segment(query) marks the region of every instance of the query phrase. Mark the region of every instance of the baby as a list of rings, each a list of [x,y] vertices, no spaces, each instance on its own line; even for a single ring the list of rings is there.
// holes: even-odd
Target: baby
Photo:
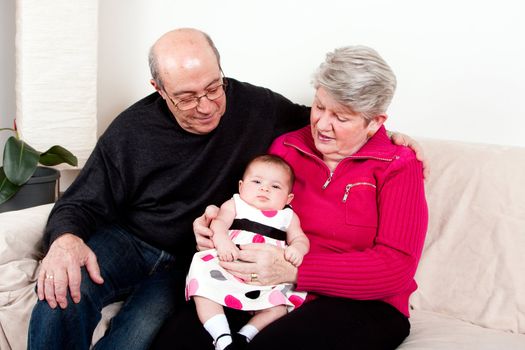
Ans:
[[[215,348],[221,350],[234,348],[230,329],[222,306],[255,312],[255,314],[234,338],[246,344],[263,328],[286,313],[288,308],[292,309],[302,304],[307,293],[293,291],[293,285],[289,284],[266,286],[244,283],[219,266],[218,260],[233,261],[239,257],[238,245],[253,243],[266,243],[285,248],[284,253],[285,259],[294,265],[299,266],[309,249],[309,242],[301,228],[299,219],[288,205],[293,199],[292,188],[294,180],[293,169],[279,157],[271,155],[262,155],[252,160],[248,165],[242,178],[239,182],[239,192],[221,206],[217,217],[212,222],[210,227],[214,233],[212,239],[216,249],[199,252],[194,255],[186,283],[187,298],[193,297],[199,318],[214,340]],[[258,276],[252,272],[249,281],[256,282]]]

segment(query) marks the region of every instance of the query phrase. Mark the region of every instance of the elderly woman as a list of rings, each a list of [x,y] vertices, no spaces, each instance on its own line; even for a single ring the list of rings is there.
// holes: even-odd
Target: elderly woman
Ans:
[[[414,277],[423,246],[428,218],[423,181],[422,165],[409,148],[392,144],[383,125],[387,118],[386,111],[395,91],[396,78],[389,66],[374,50],[361,46],[350,46],[337,49],[328,55],[314,77],[315,97],[312,105],[310,126],[281,136],[271,146],[270,152],[284,158],[294,169],[296,176],[293,206],[310,241],[311,249],[298,268],[284,260],[282,250],[263,244],[242,245],[239,261],[221,264],[233,274],[254,284],[296,283],[296,290],[309,292],[307,303],[271,324],[254,337],[248,333],[234,338],[250,341],[246,349],[395,349],[410,333],[408,298],[417,287]],[[209,248],[208,231],[203,217],[195,222],[199,248]],[[186,335],[201,332],[187,319],[176,331]],[[177,344],[181,336],[172,338]]]

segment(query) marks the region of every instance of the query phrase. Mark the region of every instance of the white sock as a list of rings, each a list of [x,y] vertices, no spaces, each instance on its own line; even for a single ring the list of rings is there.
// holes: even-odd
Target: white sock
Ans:
[[[228,345],[232,343],[231,333],[227,319],[224,314],[217,314],[206,321],[203,326],[213,338],[215,346],[217,350],[222,350]],[[228,336],[219,337],[224,334],[228,334]]]
[[[257,328],[252,325],[248,324],[247,324],[241,328],[238,333],[245,336],[248,340],[248,342],[252,340],[259,331]]]

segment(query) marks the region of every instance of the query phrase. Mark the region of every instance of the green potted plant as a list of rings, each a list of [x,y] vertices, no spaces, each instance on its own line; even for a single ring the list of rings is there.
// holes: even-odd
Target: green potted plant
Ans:
[[[8,204],[10,200],[13,200],[19,196],[15,196],[26,184],[30,183],[33,177],[38,176],[39,172],[46,174],[46,172],[56,173],[55,178],[55,183],[59,173],[56,169],[39,167],[38,164],[46,166],[54,166],[62,163],[66,163],[73,166],[77,166],[78,162],[77,158],[70,152],[64,148],[57,145],[53,146],[46,151],[42,152],[36,150],[21,139],[17,130],[15,120],[13,128],[1,128],[0,131],[9,131],[14,133],[15,135],[8,138],[5,144],[3,154],[3,165],[0,169],[0,207]],[[22,205],[20,208],[17,203],[17,207],[7,210],[20,209],[27,206]],[[33,193],[30,197],[36,197]]]

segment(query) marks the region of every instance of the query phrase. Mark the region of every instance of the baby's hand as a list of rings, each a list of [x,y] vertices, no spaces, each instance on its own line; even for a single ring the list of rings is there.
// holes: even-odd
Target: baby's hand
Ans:
[[[239,254],[239,250],[238,249],[232,241],[228,239],[223,239],[225,240],[220,240],[219,242],[215,242],[216,249],[219,260],[224,261],[230,262],[234,261],[238,258]]]
[[[302,253],[293,246],[289,246],[285,248],[284,256],[285,254],[285,259],[297,267],[301,264],[304,256]]]

